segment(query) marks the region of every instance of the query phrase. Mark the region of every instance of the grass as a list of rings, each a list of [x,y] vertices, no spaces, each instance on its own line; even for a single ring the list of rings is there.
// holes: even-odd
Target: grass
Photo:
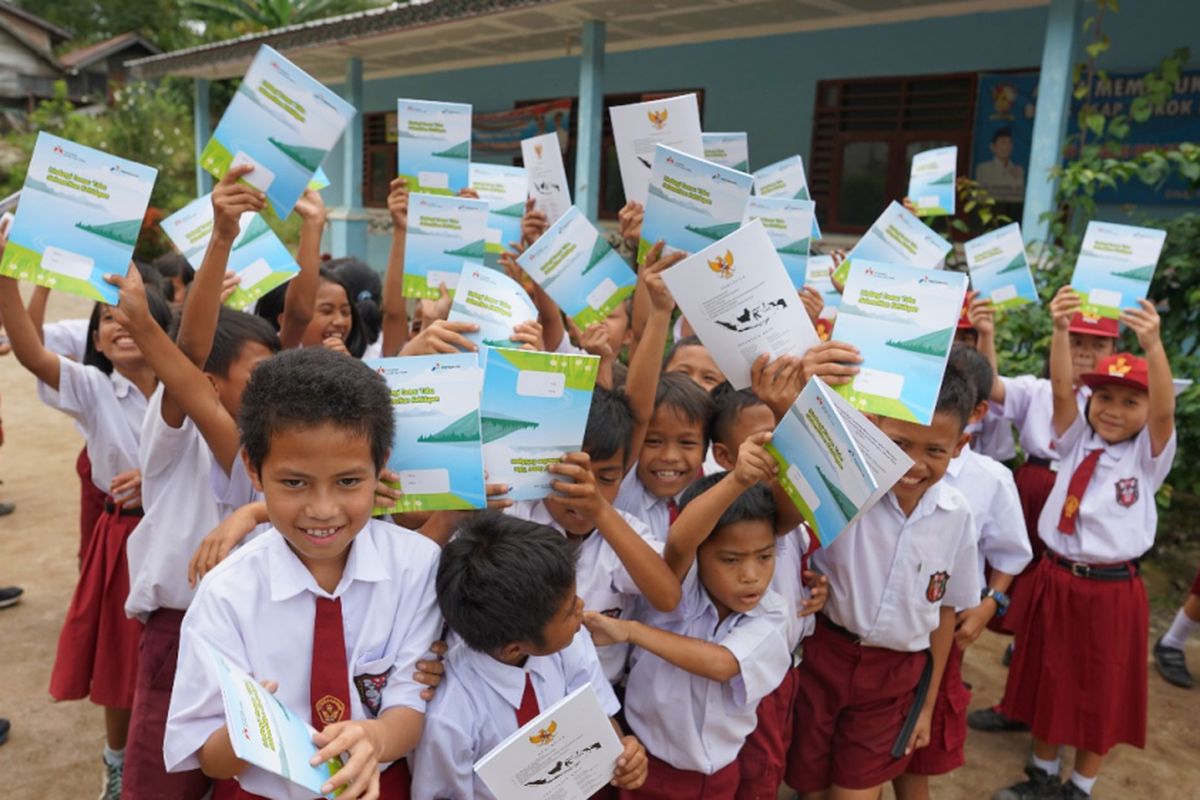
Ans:
[[[116,290],[113,286],[111,297],[104,295],[99,288],[87,281],[62,275],[41,268],[41,254],[10,241],[5,247],[3,260],[0,264],[0,274],[37,285],[49,287],[57,291],[84,297],[95,301],[112,304],[116,302]]]

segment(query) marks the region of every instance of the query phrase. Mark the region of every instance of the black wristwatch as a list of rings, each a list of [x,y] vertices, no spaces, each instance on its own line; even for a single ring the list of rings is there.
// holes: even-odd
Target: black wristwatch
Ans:
[[[990,587],[988,587],[981,592],[981,601],[986,599],[991,598],[996,602],[997,606],[996,617],[1004,617],[1008,610],[1010,604],[1010,600],[1009,596]]]

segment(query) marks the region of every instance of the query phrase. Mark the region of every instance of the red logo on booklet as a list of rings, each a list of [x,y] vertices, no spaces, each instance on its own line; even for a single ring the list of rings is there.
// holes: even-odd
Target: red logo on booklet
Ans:
[[[934,603],[941,601],[945,594],[950,574],[944,571],[940,571],[932,574],[926,592],[926,597],[929,602]]]
[[[1116,494],[1116,500],[1119,505],[1128,508],[1137,502],[1140,496],[1138,480],[1135,476],[1130,478],[1117,480],[1114,485]]]

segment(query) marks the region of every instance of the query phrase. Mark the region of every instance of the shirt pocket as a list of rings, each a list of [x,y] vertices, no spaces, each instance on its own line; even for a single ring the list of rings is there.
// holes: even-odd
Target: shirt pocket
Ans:
[[[394,660],[390,658],[363,660],[356,662],[353,672],[353,685],[357,692],[364,711],[372,718],[378,717],[382,707],[384,691],[395,668]]]

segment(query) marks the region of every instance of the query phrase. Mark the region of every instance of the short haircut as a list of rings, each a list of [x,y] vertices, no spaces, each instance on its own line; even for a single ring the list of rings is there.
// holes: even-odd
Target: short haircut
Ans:
[[[113,365],[105,355],[96,350],[94,343],[94,335],[99,329],[101,310],[105,304],[97,302],[93,307],[89,320],[86,336],[83,364],[94,367],[109,375],[113,373]],[[161,291],[155,284],[143,278],[147,303],[150,314],[156,323],[165,330],[169,330],[172,324],[173,316],[171,309]],[[143,269],[139,264],[138,268],[141,273]]]
[[[763,521],[774,527],[777,520],[777,506],[770,489],[764,483],[756,483],[741,493],[716,521],[708,538],[716,534],[723,528],[729,525],[744,521]],[[693,500],[720,482],[728,473],[721,472],[703,477],[692,483],[682,494],[680,506],[681,512]]]
[[[655,413],[661,408],[669,408],[682,415],[684,419],[699,424],[702,430],[705,444],[709,441],[714,406],[712,396],[685,374],[668,372],[661,375],[656,391],[654,407]]]
[[[351,303],[356,309],[364,329],[364,337],[367,343],[373,343],[378,337],[381,331],[382,323],[381,299],[382,293],[382,281],[380,275],[366,263],[358,259],[348,257],[331,260],[328,264],[342,281],[346,289]]]
[[[153,261],[153,266],[164,279],[163,290],[167,301],[176,302],[184,299],[174,297],[175,285],[172,280],[176,277],[180,277],[185,286],[190,285],[194,278],[194,270],[185,257],[177,253],[171,252],[160,256]]]
[[[963,344],[955,344],[952,348],[948,363],[948,368],[954,368],[967,378],[974,388],[975,392],[975,405],[989,399],[993,388],[994,376],[993,368],[984,355],[976,349]]]
[[[263,345],[273,353],[278,353],[281,348],[278,334],[266,320],[254,315],[222,306],[219,311],[218,320],[210,353],[204,367],[205,372],[222,377],[227,377],[230,367],[240,355],[244,345],[253,342]]]
[[[1011,126],[1004,126],[999,128],[992,134],[991,143],[994,143],[1001,138],[1006,138],[1013,139],[1013,132]]]
[[[634,428],[633,411],[625,394],[597,387],[593,394],[584,434],[582,448],[593,461],[607,460],[622,452],[625,461],[630,461]]]
[[[961,423],[961,427],[965,428],[976,405],[976,388],[968,375],[956,365],[948,364],[945,372],[935,408],[935,413],[946,413],[957,417]]]
[[[667,351],[662,362],[664,367],[669,364],[680,349],[687,347],[698,347],[705,348],[698,336],[690,335],[675,341]]]
[[[715,387],[711,393],[714,403],[714,409],[711,426],[711,436],[714,441],[725,444],[742,411],[756,405],[764,405],[751,389],[734,390],[729,383],[725,382]]]
[[[289,350],[263,362],[254,370],[244,392],[239,417],[239,427],[243,446],[252,468],[258,472],[269,453],[273,437],[286,430],[311,428],[328,423],[368,440],[376,470],[382,469],[391,447],[394,433],[394,419],[390,393],[383,378],[360,361],[322,348],[314,347]]]
[[[473,650],[491,654],[515,642],[529,642],[538,647],[545,645],[544,630],[574,591],[576,578],[576,550],[561,533],[547,526],[500,513],[486,512],[471,516],[461,524],[452,540],[442,549],[436,577],[436,590],[439,606],[445,621]]]

